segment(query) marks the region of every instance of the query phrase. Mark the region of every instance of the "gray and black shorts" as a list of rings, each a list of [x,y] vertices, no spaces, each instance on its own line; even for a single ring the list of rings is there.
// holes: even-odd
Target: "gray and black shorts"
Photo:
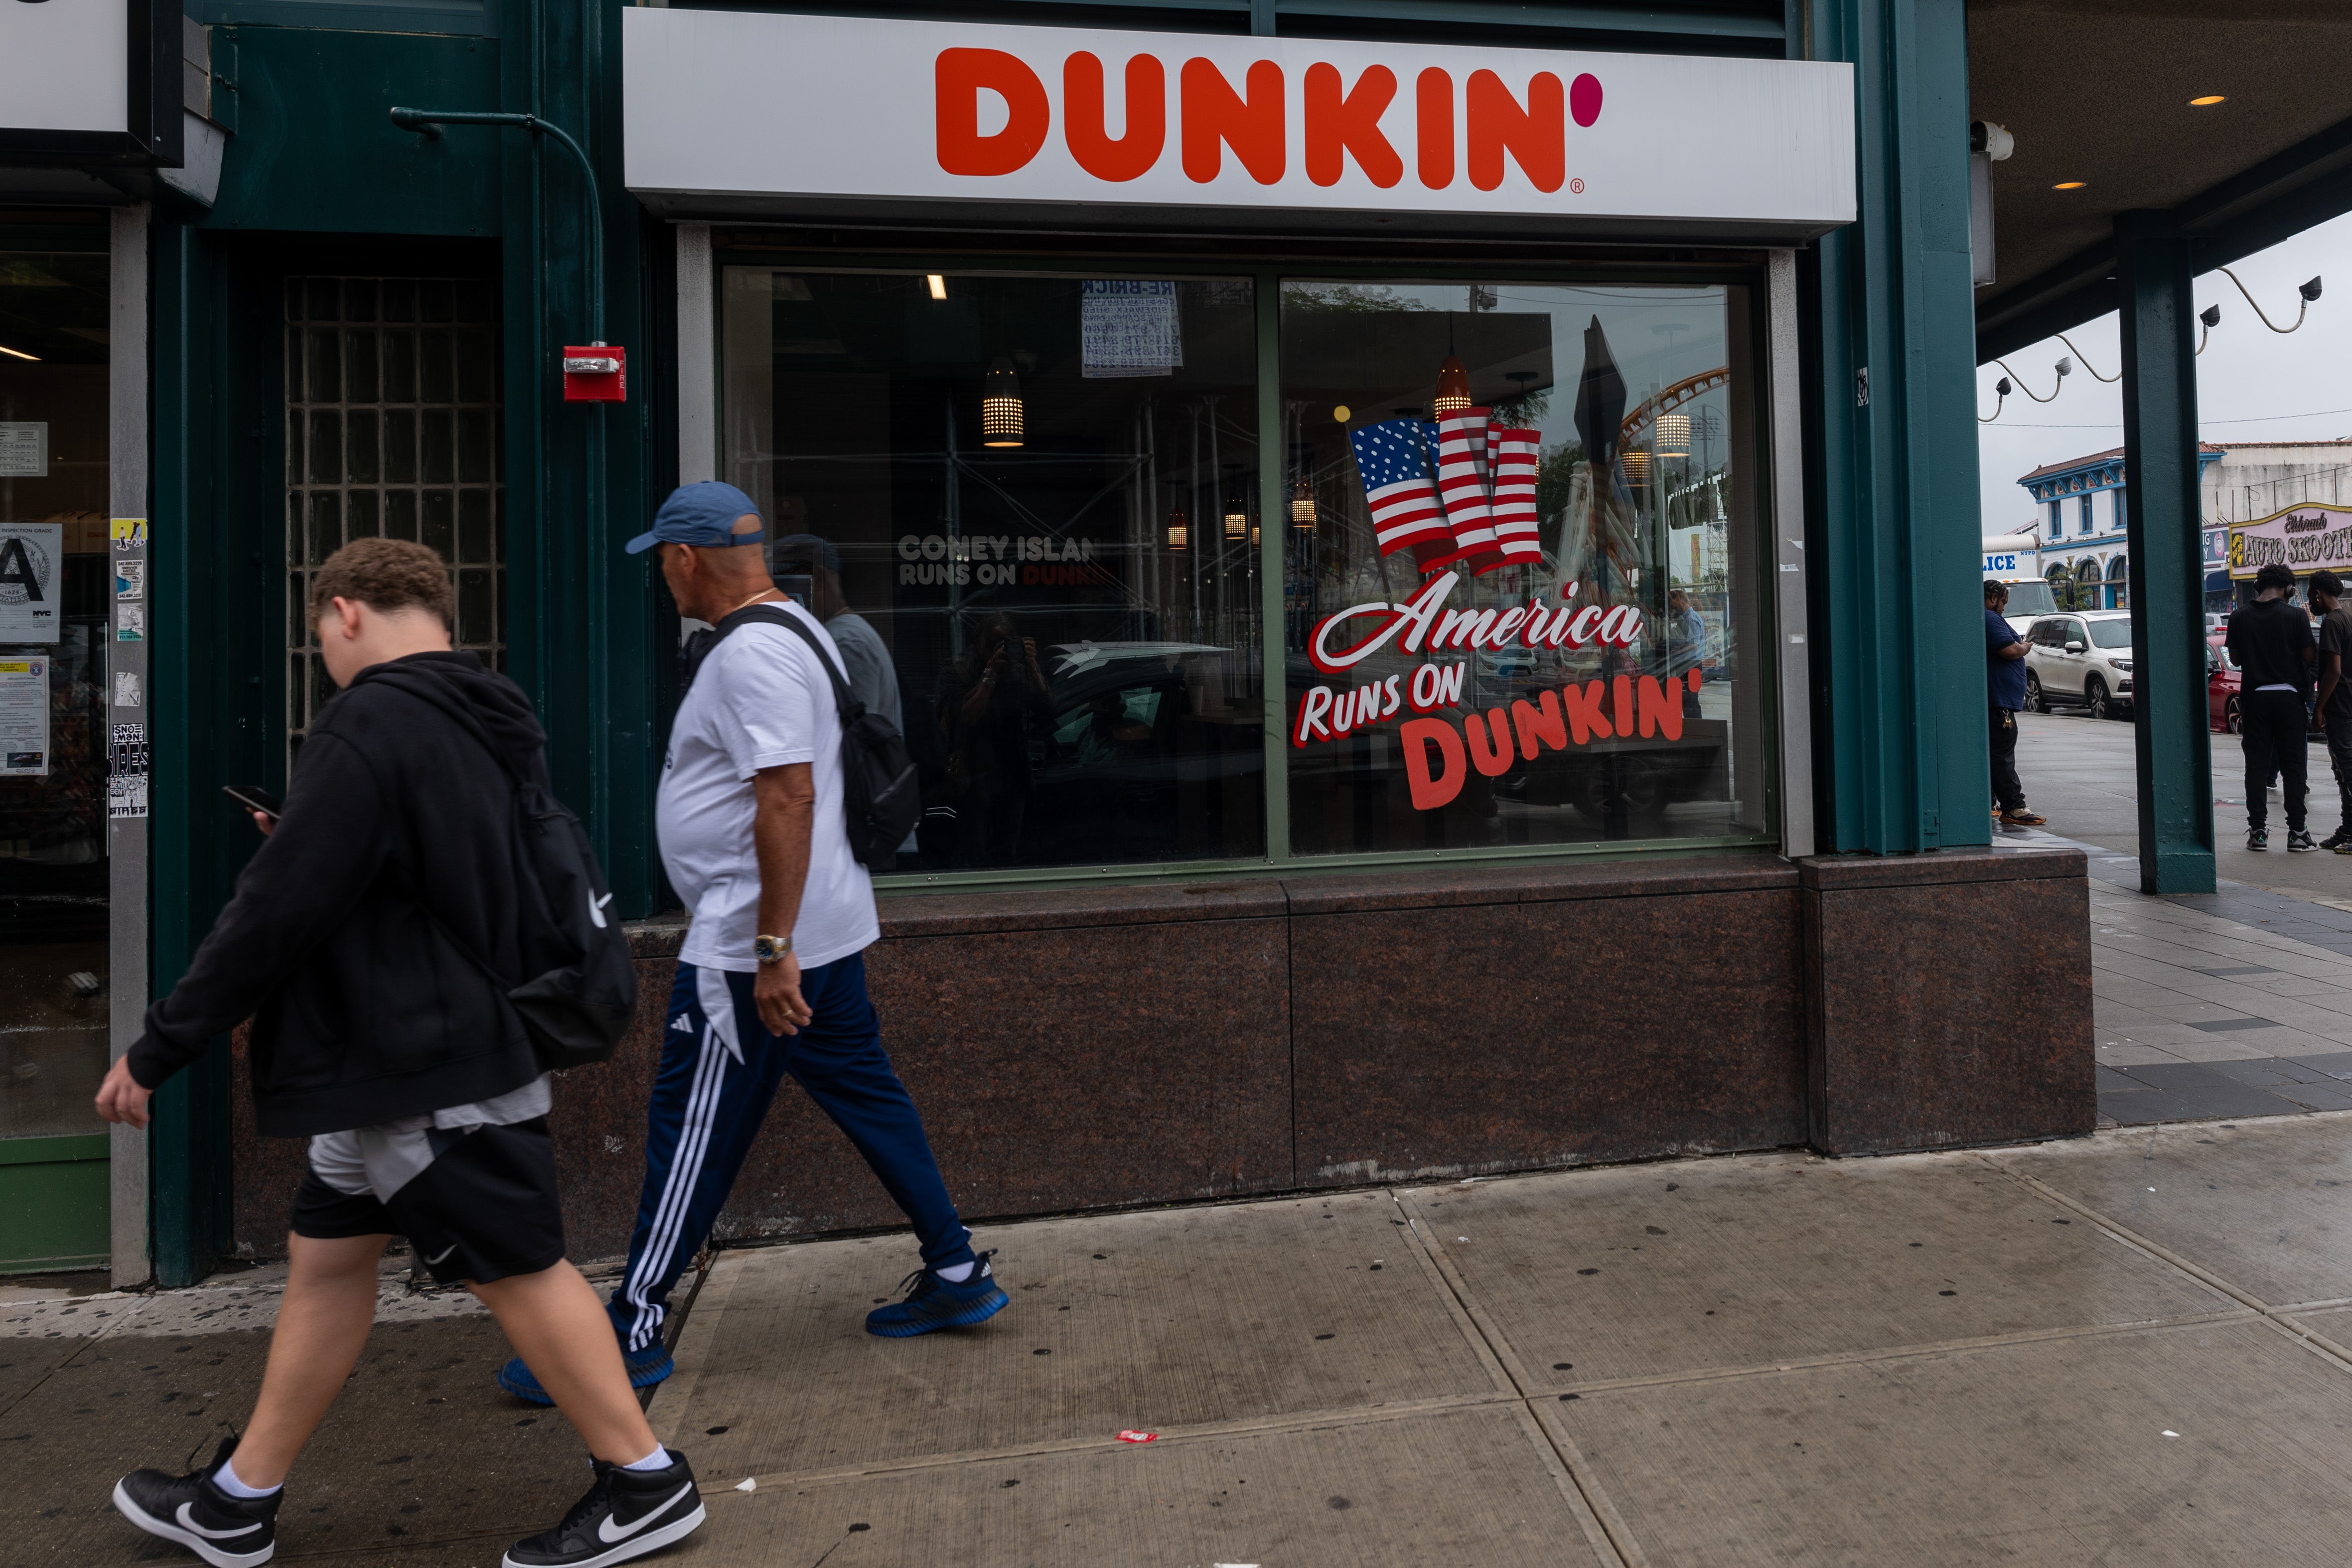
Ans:
[[[298,1236],[317,1239],[402,1235],[436,1281],[485,1283],[544,1270],[563,1259],[564,1247],[551,1140],[544,1116],[516,1124],[455,1128],[366,1128],[313,1137],[308,1171],[296,1195],[291,1228]]]

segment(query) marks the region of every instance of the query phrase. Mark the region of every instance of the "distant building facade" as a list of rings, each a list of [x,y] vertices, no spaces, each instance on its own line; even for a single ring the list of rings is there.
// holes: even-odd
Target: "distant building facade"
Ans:
[[[2302,503],[2352,505],[2352,438],[2313,442],[2250,442],[2200,448],[2200,508],[2207,608],[2217,612],[2231,608],[2238,596],[2227,570],[2228,526],[2264,518]],[[2045,579],[2063,568],[2078,584],[2095,590],[2099,608],[2127,607],[2126,524],[2128,487],[2122,448],[2036,468],[2018,480],[2036,503],[2032,530],[2039,541],[2037,567]]]
[[[2045,578],[2066,570],[2076,583],[2095,591],[2094,607],[2112,609],[2127,608],[2127,556],[2126,534],[2128,487],[2123,447],[2037,468],[2018,480],[2037,504],[2031,530],[2039,541],[2037,568]],[[2201,513],[2210,524],[2214,517],[2213,471],[2228,455],[2226,449],[2208,444],[2200,448]],[[2221,530],[2208,527],[2204,547],[2209,576],[2222,561]]]

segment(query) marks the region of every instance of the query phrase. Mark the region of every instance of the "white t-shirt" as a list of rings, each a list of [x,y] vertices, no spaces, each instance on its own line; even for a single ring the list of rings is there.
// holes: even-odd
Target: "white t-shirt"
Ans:
[[[841,731],[831,681],[804,642],[786,628],[753,622],[737,629],[705,658],[676,716],[656,800],[656,833],[668,876],[693,919],[679,956],[685,963],[725,971],[754,972],[760,883],[753,837],[753,777],[764,768],[811,763],[815,793],[808,873],[793,936],[795,955],[804,970],[857,953],[879,938],[871,879],[851,854],[847,840],[839,753]],[[788,606],[834,658],[839,655],[829,634],[797,604]]]

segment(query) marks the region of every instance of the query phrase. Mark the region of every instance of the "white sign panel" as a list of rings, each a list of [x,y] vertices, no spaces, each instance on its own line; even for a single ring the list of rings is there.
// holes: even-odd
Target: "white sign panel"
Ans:
[[[0,659],[0,778],[46,777],[49,770],[49,695],[47,657]]]
[[[61,617],[63,525],[53,524],[0,524],[0,645],[56,643],[60,640]]]
[[[0,131],[127,132],[130,129],[128,78],[130,20],[125,0],[47,0],[41,4],[0,5]],[[175,14],[163,24],[177,28]]]
[[[0,478],[26,477],[47,477],[48,470],[48,426],[47,422],[0,422]]]
[[[1841,63],[1506,49],[919,22],[633,6],[622,8],[627,184],[646,193],[969,200],[1297,209],[1769,225],[1818,231],[1853,220],[1855,202],[1853,73]]]

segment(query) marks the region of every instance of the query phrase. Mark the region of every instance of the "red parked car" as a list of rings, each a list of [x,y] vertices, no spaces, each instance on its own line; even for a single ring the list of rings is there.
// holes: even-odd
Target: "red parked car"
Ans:
[[[2212,730],[2235,734],[2242,730],[2240,707],[2241,671],[2225,645],[2225,633],[2208,636],[2208,679],[2209,723]]]

